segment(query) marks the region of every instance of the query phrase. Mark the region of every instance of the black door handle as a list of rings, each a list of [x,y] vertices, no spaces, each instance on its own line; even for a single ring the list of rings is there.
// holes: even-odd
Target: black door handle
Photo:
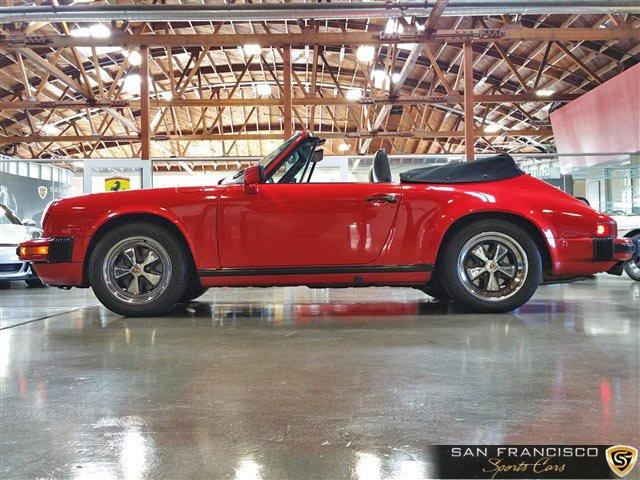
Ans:
[[[392,194],[375,194],[370,196],[365,199],[367,202],[378,203],[386,202],[387,203],[395,203],[396,201],[396,195]]]

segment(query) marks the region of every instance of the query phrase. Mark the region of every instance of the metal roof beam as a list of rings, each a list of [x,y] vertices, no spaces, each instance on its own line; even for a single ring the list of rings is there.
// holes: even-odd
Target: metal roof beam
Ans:
[[[314,19],[319,20],[381,18],[397,18],[403,16],[428,16],[434,8],[435,2],[413,1],[380,1],[366,2],[351,2],[311,3],[291,2],[286,3],[206,5],[190,4],[137,4],[101,5],[78,3],[71,5],[33,5],[7,6],[3,8],[3,22],[78,22],[119,21],[140,22],[193,21],[236,22]],[[449,3],[444,16],[477,16],[527,14],[571,14],[579,11],[585,14],[640,13],[640,7],[635,0],[610,0],[606,2],[591,0],[518,0],[514,1],[454,0]]]

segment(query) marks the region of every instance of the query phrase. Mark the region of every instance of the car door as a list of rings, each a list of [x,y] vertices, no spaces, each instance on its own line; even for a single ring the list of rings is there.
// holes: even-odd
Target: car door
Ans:
[[[261,183],[251,193],[247,193],[242,185],[231,185],[220,198],[218,209],[218,236],[219,253],[222,268],[263,267],[287,267],[345,265],[359,265],[374,262],[381,252],[390,233],[401,199],[401,188],[398,184],[370,183]]]

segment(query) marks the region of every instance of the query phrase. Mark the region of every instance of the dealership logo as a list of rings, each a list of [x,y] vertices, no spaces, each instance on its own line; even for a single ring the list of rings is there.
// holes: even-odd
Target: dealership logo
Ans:
[[[620,477],[624,477],[631,472],[635,465],[638,458],[638,450],[632,447],[624,445],[616,445],[606,449],[606,458],[610,468],[614,473]]]
[[[39,186],[37,190],[40,197],[43,201],[45,199],[48,193],[48,189],[47,187],[42,185],[43,186]]]

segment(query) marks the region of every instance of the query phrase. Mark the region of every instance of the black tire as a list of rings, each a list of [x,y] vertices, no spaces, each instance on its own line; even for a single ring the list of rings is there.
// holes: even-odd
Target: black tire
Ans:
[[[624,263],[624,269],[628,276],[632,279],[636,281],[640,281],[640,252],[635,251],[633,258]],[[639,245],[640,234],[632,237],[634,241],[635,245]]]
[[[427,295],[439,301],[444,302],[450,300],[450,296],[437,279],[432,279],[426,286],[418,288]]]
[[[25,282],[29,288],[38,288],[43,287],[45,286],[43,282],[38,278],[32,278],[34,279],[29,279],[25,280]]]
[[[199,297],[205,293],[209,288],[207,287],[202,287],[198,278],[193,274],[192,277],[185,291],[179,301],[179,303],[186,303]]]
[[[458,231],[450,241],[438,266],[441,283],[453,300],[477,312],[494,313],[502,313],[512,311],[525,303],[532,297],[541,281],[542,267],[541,256],[536,244],[526,231],[510,222],[499,220],[482,220],[467,226]],[[509,281],[504,273],[499,275],[495,270],[491,273],[487,271],[485,276],[476,281],[481,282],[490,275],[498,278],[498,289],[493,296],[488,285],[484,288],[476,287],[464,268],[459,268],[459,259],[468,251],[474,250],[473,245],[474,239],[491,238],[492,235],[506,242],[509,253],[504,257],[507,261],[515,255],[520,255],[522,262],[526,258],[526,275],[524,268],[513,267],[516,276],[520,275],[519,281]],[[499,262],[491,262],[491,267],[479,267],[482,268],[500,268]],[[514,247],[511,252],[508,245]],[[497,252],[491,260],[496,258]],[[513,289],[510,293],[509,288]]]
[[[163,314],[177,303],[184,293],[189,281],[191,265],[183,244],[173,233],[161,226],[152,223],[140,222],[133,223],[119,226],[108,232],[97,244],[91,255],[89,266],[89,279],[94,292],[103,305],[115,313],[130,317],[151,316]],[[103,270],[109,266],[105,265],[109,260],[110,252],[124,241],[143,237],[157,243],[165,255],[165,259],[170,265],[170,273],[165,277],[165,272],[163,268],[161,285],[167,282],[165,286],[147,301],[143,299],[140,303],[130,303],[118,297],[124,293],[116,288],[107,284]]]

